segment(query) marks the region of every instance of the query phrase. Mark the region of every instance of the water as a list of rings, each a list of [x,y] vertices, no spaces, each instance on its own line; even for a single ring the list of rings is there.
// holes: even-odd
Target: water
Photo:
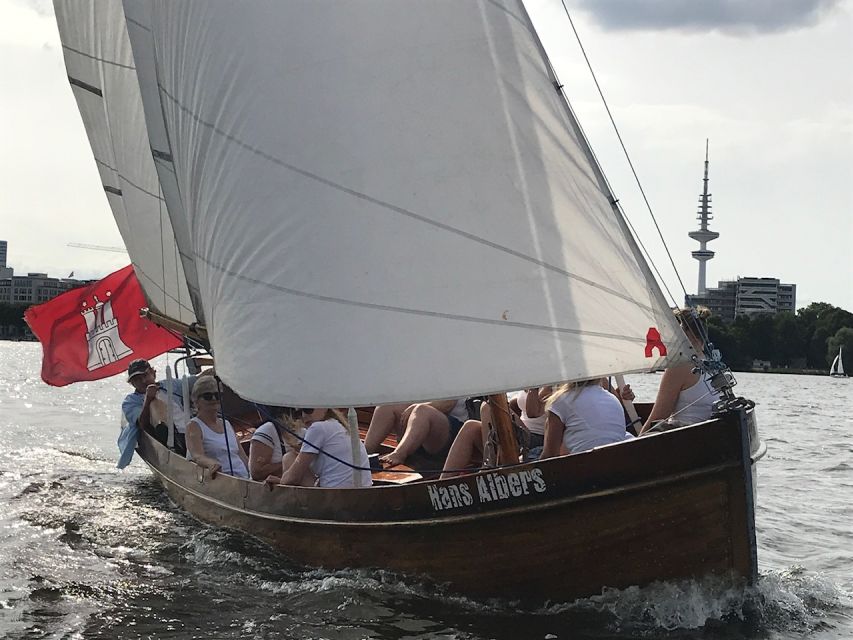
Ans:
[[[198,523],[169,503],[140,462],[119,473],[114,467],[120,401],[129,388],[121,377],[59,389],[47,387],[39,380],[40,348],[37,344],[0,342],[0,637],[9,638],[413,638],[732,639],[853,638],[853,506],[853,382],[819,377],[740,374],[738,392],[757,400],[760,430],[770,449],[760,466],[757,521],[761,578],[757,586],[745,591],[711,580],[611,591],[573,603],[545,603],[532,611],[504,601],[476,602],[447,593],[439,587],[379,571],[323,572],[300,567],[255,540]],[[630,378],[640,400],[652,400],[660,376],[646,375]]]

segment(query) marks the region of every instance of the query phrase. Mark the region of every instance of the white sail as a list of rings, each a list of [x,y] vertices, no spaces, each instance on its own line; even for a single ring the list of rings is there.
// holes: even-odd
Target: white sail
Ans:
[[[68,75],[86,130],[108,201],[138,277],[150,305],[161,313],[189,324],[197,320],[177,250],[174,236],[151,155],[139,88],[122,6],[119,2],[96,2],[92,0],[76,0],[72,2],[55,2],[55,9]]]
[[[174,190],[164,192],[172,214],[186,215],[183,227],[195,259],[202,302],[219,374],[243,397],[262,402],[308,406],[341,406],[451,397],[665,366],[658,349],[646,357],[647,332],[654,327],[675,361],[692,352],[621,220],[613,210],[520,1],[384,0],[238,3],[153,1],[124,3],[153,148],[161,150],[158,170],[174,174]]]
[[[833,361],[830,370],[830,375],[841,377],[846,375],[843,366],[842,353],[843,347],[840,347],[838,354]]]

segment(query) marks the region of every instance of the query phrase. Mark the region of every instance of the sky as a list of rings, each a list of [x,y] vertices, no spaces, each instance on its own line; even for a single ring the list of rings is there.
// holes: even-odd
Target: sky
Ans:
[[[775,277],[797,285],[797,307],[821,300],[853,311],[853,0],[565,0],[680,277],[671,266],[599,98],[560,0],[528,0],[526,5],[570,101],[618,198],[676,301],[697,289],[698,263],[689,256],[699,245],[686,234],[697,227],[696,214],[702,183],[706,139],[710,139],[710,190],[713,196],[713,229],[721,235],[707,247],[718,254],[708,264],[708,286],[739,276]],[[122,253],[70,247],[69,243],[121,247],[65,72],[51,4],[42,0],[0,0],[0,140],[0,239],[9,241],[8,263],[19,274],[36,271],[59,277],[98,278],[130,262]]]

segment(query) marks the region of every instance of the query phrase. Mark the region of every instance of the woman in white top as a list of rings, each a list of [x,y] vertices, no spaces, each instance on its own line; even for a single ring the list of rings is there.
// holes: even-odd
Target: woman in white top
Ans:
[[[711,418],[714,403],[720,398],[702,374],[693,372],[694,364],[688,363],[665,369],[661,380],[655,403],[649,416],[640,433],[641,435],[654,428],[658,430],[697,423]],[[704,351],[705,345],[704,337],[708,334],[703,320],[711,314],[708,309],[700,306],[695,309],[679,309],[675,313],[680,324],[695,350],[700,354]]]
[[[624,441],[633,438],[633,434],[627,433],[623,408],[616,396],[601,385],[607,384],[607,380],[595,379],[560,386],[548,401],[544,445],[540,460],[557,456],[563,453],[579,453],[600,446]]]
[[[213,479],[218,471],[241,478],[249,478],[247,457],[237,440],[231,424],[220,417],[220,397],[217,381],[213,377],[207,376],[198,378],[190,395],[197,410],[196,416],[188,422],[186,430],[187,458],[208,469]]]
[[[263,481],[270,475],[279,476],[282,469],[282,459],[286,454],[294,457],[301,447],[301,441],[290,431],[295,431],[298,436],[304,437],[304,428],[297,425],[292,425],[286,429],[279,427],[287,418],[282,407],[270,407],[273,421],[265,422],[254,431],[250,443],[248,467],[253,480]]]
[[[315,486],[331,488],[346,488],[355,486],[352,465],[362,468],[354,472],[359,476],[361,488],[373,485],[368,456],[364,445],[359,439],[358,458],[353,464],[353,448],[347,420],[335,409],[296,409],[292,415],[294,419],[300,418],[306,429],[301,449],[295,457],[286,454],[282,460],[282,477],[271,476],[266,479],[266,483],[305,486]]]

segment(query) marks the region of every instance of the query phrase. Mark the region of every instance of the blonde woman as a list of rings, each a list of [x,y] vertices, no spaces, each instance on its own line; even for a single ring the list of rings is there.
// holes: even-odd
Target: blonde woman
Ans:
[[[561,385],[547,401],[544,445],[540,459],[544,459],[557,456],[563,453],[579,453],[599,446],[620,442],[635,437],[631,434],[627,433],[623,408],[616,396],[607,390],[608,385],[606,379],[595,379]]]
[[[249,478],[247,455],[238,442],[234,431],[230,423],[220,417],[220,391],[216,380],[211,376],[200,377],[194,384],[191,395],[194,404],[197,410],[197,415],[188,422],[186,430],[187,458],[208,469],[212,479],[220,471],[227,474],[242,478]]]
[[[371,486],[372,482],[368,456],[363,443],[359,441],[359,460],[353,461],[352,443],[347,420],[335,409],[312,408],[291,410],[290,428],[302,423],[305,427],[304,441],[298,454],[288,453],[282,458],[282,477],[270,476],[265,480],[269,484],[280,484],[302,486],[315,486],[331,488],[345,488],[354,486],[352,465],[363,468],[357,472],[360,476],[362,488]]]
[[[660,423],[666,424],[654,430],[660,430],[697,423],[711,418],[714,403],[719,399],[718,393],[714,390],[702,374],[693,372],[694,366],[691,362],[665,369],[661,380],[655,403],[649,416],[640,433],[642,435]],[[697,353],[703,354],[707,332],[704,320],[711,315],[709,309],[700,306],[695,309],[680,309],[674,312],[680,325]]]

